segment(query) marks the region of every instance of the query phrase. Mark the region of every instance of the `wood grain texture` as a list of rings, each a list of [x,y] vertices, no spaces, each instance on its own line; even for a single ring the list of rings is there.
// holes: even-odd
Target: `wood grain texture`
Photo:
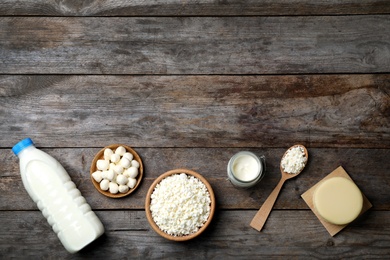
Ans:
[[[24,257],[51,259],[79,259],[90,258],[99,259],[104,255],[115,256],[119,258],[144,259],[159,259],[163,258],[178,259],[193,259],[195,255],[197,259],[218,259],[222,258],[235,259],[256,259],[260,256],[275,259],[279,259],[284,257],[325,259],[334,258],[369,258],[373,257],[386,258],[390,253],[390,213],[386,211],[373,211],[369,212],[357,222],[350,225],[332,239],[311,211],[307,210],[288,211],[284,210],[274,211],[272,216],[267,223],[267,228],[260,233],[251,228],[248,223],[256,211],[219,211],[213,220],[213,223],[199,238],[183,243],[169,241],[157,235],[149,226],[144,215],[144,211],[113,211],[107,210],[96,212],[104,224],[106,231],[102,237],[85,249],[74,255],[69,255],[62,246],[39,211],[25,212],[3,212],[0,216],[0,258],[18,258],[21,251]],[[381,223],[380,229],[377,223]]]
[[[0,22],[0,74],[6,74],[237,74],[291,74],[314,73],[377,73],[390,71],[390,19],[383,15],[358,16],[244,17],[110,17],[1,17]]]
[[[116,209],[127,210],[144,209],[146,193],[154,180],[166,171],[181,168],[185,168],[196,171],[205,177],[210,183],[214,191],[218,208],[223,210],[228,209],[240,210],[259,209],[280,179],[280,159],[289,145],[284,148],[144,148],[134,148],[142,159],[145,167],[144,178],[137,190],[127,197],[120,199],[110,199],[97,192],[92,183],[89,174],[89,168],[95,154],[101,148],[72,148],[62,149],[44,148],[42,149],[60,161],[92,208],[101,210]],[[301,197],[301,195],[338,167],[342,165],[347,172],[373,205],[373,210],[390,210],[390,198],[388,194],[390,187],[390,167],[388,160],[390,153],[387,149],[340,149],[308,148],[309,156],[309,163],[299,176],[286,182],[283,187],[274,206],[274,209],[292,210],[297,209],[310,209]],[[37,210],[36,206],[28,196],[22,184],[19,171],[18,160],[9,149],[0,149],[0,165],[2,169],[0,177],[0,186],[2,193],[2,198],[0,202],[0,211],[15,210]],[[258,155],[264,155],[266,159],[266,169],[265,176],[259,184],[249,189],[237,189],[228,181],[226,169],[230,157],[243,149],[251,151]],[[38,147],[40,140],[36,140]]]
[[[363,0],[333,1],[317,0],[313,1],[303,0],[248,0],[244,1],[240,0],[221,1],[205,0],[196,0],[182,1],[178,0],[150,1],[136,0],[132,1],[118,0],[101,0],[85,1],[69,0],[65,1],[25,0],[20,1],[4,0],[0,2],[0,15],[55,16],[226,16],[279,15],[312,15],[365,14],[390,14],[390,6],[388,2],[384,0]]]
[[[38,140],[43,147],[102,147],[114,143],[128,143],[136,147],[284,147],[290,144],[302,143],[310,147],[345,147],[386,148],[390,147],[390,99],[389,92],[390,78],[389,74],[378,75],[312,75],[288,76],[96,76],[0,76],[0,114],[4,120],[0,127],[0,136],[11,136],[0,140],[0,147],[10,147],[27,135]]]
[[[3,0],[0,6],[0,259],[260,259],[307,259],[388,258],[390,254],[390,151],[390,5],[388,0],[258,0],[229,0],[225,1],[203,0],[128,1],[120,0],[17,0]],[[67,253],[23,187],[17,159],[10,148],[24,137],[32,137],[37,146],[58,159],[104,224],[107,232],[99,240],[75,255]],[[183,243],[173,243],[157,235],[147,223],[144,207],[146,193],[154,179],[166,171],[182,167],[197,171],[209,181],[215,193],[217,209],[212,223],[200,238]],[[329,234],[301,197],[303,193],[339,166],[344,168],[373,205],[369,211],[334,237]],[[125,199],[110,199],[97,192],[89,178],[89,167],[95,154],[103,147],[114,143],[124,143],[135,149],[142,159],[145,167],[144,178],[137,190]],[[281,157],[287,148],[298,143],[305,145],[309,152],[309,163],[301,175],[285,183],[261,234],[250,227],[250,221],[280,179],[279,165]],[[244,149],[266,157],[266,175],[258,185],[250,189],[236,189],[228,181],[226,167],[231,156]]]

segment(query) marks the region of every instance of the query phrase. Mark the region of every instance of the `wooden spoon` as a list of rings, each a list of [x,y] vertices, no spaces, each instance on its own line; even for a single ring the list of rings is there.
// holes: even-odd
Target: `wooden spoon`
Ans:
[[[296,177],[304,168],[304,166],[301,170],[301,171],[295,174],[292,174],[284,171],[282,166],[280,162],[281,177],[280,181],[269,196],[251,221],[250,226],[259,231],[261,231],[261,230],[265,223],[271,211],[280,191],[284,183],[287,179],[290,179]],[[291,147],[285,152],[282,158],[286,155],[289,150],[293,148],[298,146],[302,148],[304,151],[305,155],[307,159],[305,163],[305,167],[306,166],[308,159],[308,152],[306,148],[302,145],[297,144]]]

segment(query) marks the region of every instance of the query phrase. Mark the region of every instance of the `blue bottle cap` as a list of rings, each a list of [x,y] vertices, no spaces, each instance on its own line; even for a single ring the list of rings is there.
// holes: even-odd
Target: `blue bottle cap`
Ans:
[[[25,138],[27,139],[24,139],[17,143],[12,149],[12,151],[13,151],[15,155],[17,155],[23,150],[28,147],[35,144],[33,142],[30,138]]]

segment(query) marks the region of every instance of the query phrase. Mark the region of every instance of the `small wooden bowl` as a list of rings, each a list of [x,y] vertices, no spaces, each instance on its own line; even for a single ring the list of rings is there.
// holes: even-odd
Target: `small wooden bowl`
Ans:
[[[90,173],[92,182],[94,186],[98,191],[99,192],[104,195],[111,198],[121,198],[127,196],[136,190],[136,189],[139,185],[143,177],[143,164],[141,159],[139,155],[131,147],[121,144],[114,144],[107,146],[100,150],[95,156],[92,162],[90,169]],[[127,192],[125,193],[121,193],[113,194],[108,191],[105,191],[100,188],[100,184],[93,179],[92,175],[96,170],[97,172],[97,167],[96,165],[98,160],[104,158],[104,150],[108,148],[112,149],[114,152],[117,147],[122,146],[126,149],[126,151],[131,153],[134,157],[134,161],[135,159],[140,165],[139,169],[139,173],[137,177],[137,181],[135,186]]]
[[[169,240],[176,241],[186,241],[194,238],[198,236],[208,227],[211,222],[214,215],[216,205],[214,193],[212,188],[208,181],[204,177],[198,173],[187,169],[174,169],[176,170],[171,170],[161,175],[153,182],[148,191],[146,196],[145,207],[146,216],[149,223],[155,232],[165,238]],[[199,230],[195,233],[183,236],[173,236],[166,233],[160,229],[154,221],[150,210],[151,196],[156,186],[160,181],[169,176],[176,174],[181,174],[179,173],[184,173],[188,175],[191,175],[199,179],[206,187],[209,193],[211,202],[210,209],[210,213],[208,219]]]

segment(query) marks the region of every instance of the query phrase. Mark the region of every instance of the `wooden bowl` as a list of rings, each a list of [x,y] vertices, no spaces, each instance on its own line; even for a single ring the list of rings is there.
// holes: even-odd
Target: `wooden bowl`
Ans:
[[[165,238],[169,240],[176,241],[186,241],[194,238],[198,236],[208,227],[212,220],[215,210],[216,203],[214,193],[212,188],[208,181],[204,177],[198,173],[187,169],[174,169],[176,170],[171,170],[161,175],[153,182],[148,191],[146,196],[145,207],[146,216],[149,223],[155,232]],[[151,196],[156,186],[160,181],[169,176],[176,174],[181,174],[179,173],[184,173],[188,175],[191,175],[199,179],[206,187],[209,193],[211,203],[210,208],[210,212],[209,216],[207,220],[199,230],[195,233],[183,236],[173,236],[168,234],[160,229],[153,219],[150,209],[151,200]]]
[[[143,177],[143,164],[141,159],[137,152],[130,147],[126,145],[120,144],[114,144],[107,146],[100,150],[95,156],[92,162],[90,169],[90,173],[92,182],[94,186],[98,191],[99,192],[104,195],[111,198],[121,198],[127,196],[136,190],[140,183]],[[134,157],[134,161],[135,160],[140,164],[139,171],[136,184],[133,188],[129,189],[129,191],[125,193],[121,193],[113,194],[108,191],[105,191],[100,188],[100,184],[93,179],[92,174],[93,173],[97,170],[97,168],[96,164],[99,159],[103,159],[104,157],[104,150],[108,148],[112,149],[114,151],[118,146],[123,146],[126,150],[126,151],[131,153]]]

